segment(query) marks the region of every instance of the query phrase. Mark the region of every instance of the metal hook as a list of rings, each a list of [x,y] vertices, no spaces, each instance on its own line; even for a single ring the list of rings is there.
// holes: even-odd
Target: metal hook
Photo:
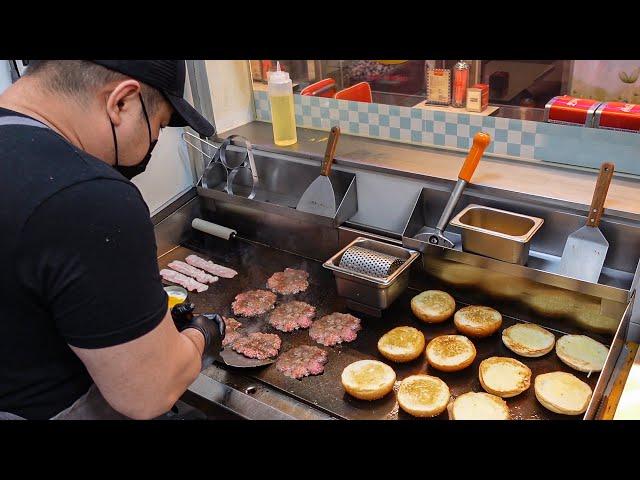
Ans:
[[[185,131],[182,134],[182,138],[184,142],[191,146],[207,158],[211,160],[215,158],[209,154],[204,152],[198,147],[186,139],[184,135],[188,135],[213,148],[217,150],[221,148],[189,132]]]
[[[217,150],[219,147],[212,143],[206,140],[199,137],[200,136],[195,135],[190,132],[186,131],[184,131],[182,135],[183,141],[184,139],[186,143],[186,139],[183,136],[188,135],[198,140],[203,143],[204,143],[213,148]]]

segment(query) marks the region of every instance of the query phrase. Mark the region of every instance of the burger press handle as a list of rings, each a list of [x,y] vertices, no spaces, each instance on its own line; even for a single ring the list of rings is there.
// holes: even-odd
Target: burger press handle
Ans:
[[[457,182],[433,233],[423,233],[416,235],[416,238],[423,237],[428,237],[427,241],[431,244],[451,248],[455,247],[452,241],[444,236],[444,231],[450,220],[454,210],[466,186],[470,181],[483,154],[491,139],[490,135],[484,132],[479,132],[474,136],[472,146],[459,173]]]

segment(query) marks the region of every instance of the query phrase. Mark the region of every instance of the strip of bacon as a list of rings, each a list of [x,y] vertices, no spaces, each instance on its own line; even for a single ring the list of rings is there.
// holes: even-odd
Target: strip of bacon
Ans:
[[[237,275],[236,271],[227,267],[222,266],[206,260],[195,255],[189,255],[186,259],[187,263],[193,266],[206,271],[214,275],[225,278],[232,278]]]
[[[177,260],[169,263],[168,267],[178,272],[188,276],[193,277],[197,281],[204,284],[210,284],[218,281],[218,277],[209,274],[197,268],[181,261]]]
[[[160,269],[160,274],[164,280],[170,282],[175,283],[182,286],[190,291],[204,292],[209,288],[208,285],[203,284],[198,282],[192,278],[170,269]]]

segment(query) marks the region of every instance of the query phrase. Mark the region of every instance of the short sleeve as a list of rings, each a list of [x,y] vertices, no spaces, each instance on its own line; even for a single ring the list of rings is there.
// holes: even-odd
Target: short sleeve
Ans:
[[[70,345],[81,348],[101,348],[124,343],[139,337],[155,328],[163,319],[167,310],[167,297],[163,289],[157,262],[157,248],[148,209],[139,192],[133,185],[123,181],[108,179],[94,179],[68,187],[49,198],[34,211],[23,228],[17,263],[18,279],[42,307],[50,312],[54,326]]]

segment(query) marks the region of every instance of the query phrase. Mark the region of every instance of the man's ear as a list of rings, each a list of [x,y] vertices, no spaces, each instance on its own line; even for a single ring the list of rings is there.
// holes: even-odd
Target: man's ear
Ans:
[[[135,108],[141,108],[137,106],[140,90],[140,83],[135,80],[131,79],[117,83],[110,92],[107,92],[107,99],[106,103],[107,113],[115,126],[120,125],[122,120],[122,116],[130,112]]]

